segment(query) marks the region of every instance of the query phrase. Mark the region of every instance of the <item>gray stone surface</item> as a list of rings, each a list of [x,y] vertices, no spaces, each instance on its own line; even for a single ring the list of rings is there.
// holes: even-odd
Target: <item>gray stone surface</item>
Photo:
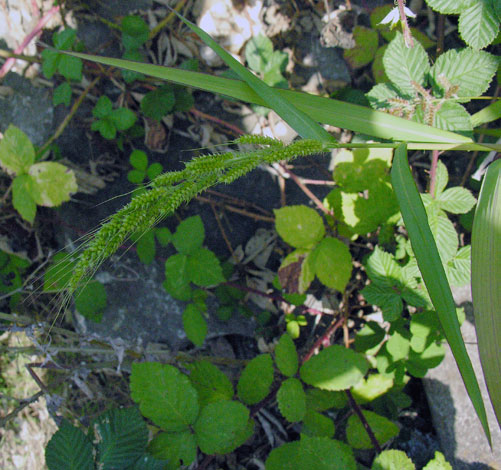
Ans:
[[[468,300],[471,296],[468,288],[454,291],[457,304],[465,307],[467,318],[461,329],[468,353],[472,361],[481,389],[488,416],[492,439],[492,452],[484,433],[468,396],[450,348],[446,345],[446,355],[444,361],[436,368],[430,370],[424,380],[424,384],[433,418],[435,428],[438,434],[444,454],[455,470],[501,470],[501,431],[497,423],[488,395],[482,372],[478,351],[471,304]]]
[[[161,285],[164,277],[162,265],[156,261],[149,265],[142,264],[135,253],[130,252],[111,261],[111,269],[101,269],[95,278],[105,285],[108,304],[100,324],[79,317],[78,328],[81,333],[96,336],[104,340],[122,340],[131,347],[145,347],[149,342],[166,344],[173,350],[177,350],[181,347],[189,344],[183,328],[182,314],[187,303],[176,300],[167,293]],[[229,334],[252,335],[255,328],[255,323],[238,315],[226,322],[220,322],[213,313],[218,304],[209,298],[208,339]]]
[[[11,123],[16,126],[26,133],[34,145],[40,145],[45,142],[52,133],[53,119],[53,112],[51,94],[50,88],[35,87],[31,81],[13,72],[7,74],[3,81],[2,85],[11,89],[10,95],[0,99],[0,131],[4,132]]]

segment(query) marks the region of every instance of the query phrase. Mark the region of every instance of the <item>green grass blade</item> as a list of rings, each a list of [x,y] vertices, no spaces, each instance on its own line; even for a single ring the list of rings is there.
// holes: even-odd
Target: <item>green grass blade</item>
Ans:
[[[501,99],[492,103],[476,113],[471,116],[471,123],[474,128],[486,123],[494,121],[501,117]]]
[[[392,183],[417,261],[422,276],[450,347],[454,356],[468,393],[488,439],[491,443],[490,433],[485,410],[477,380],[462,338],[453,298],[438,251],[428,221],[425,209],[409,168],[406,144],[402,144],[396,149],[391,174]]]
[[[498,422],[501,428],[501,160],[497,160],[489,165],[482,185],[474,218],[472,233],[472,280],[471,280],[476,332],[477,332],[478,346],[483,371],[489,394]]]
[[[326,124],[373,136],[380,139],[427,143],[451,143],[462,144],[462,150],[468,150],[464,144],[478,145],[470,139],[464,136],[411,121],[365,107],[349,103],[290,90],[274,89],[275,92],[289,100],[292,104],[312,118]],[[87,60],[142,73],[149,76],[223,95],[247,102],[264,106],[270,105],[262,98],[243,81],[224,78],[196,72],[114,58],[109,58],[81,53],[58,51]],[[423,144],[423,149],[429,148]]]
[[[273,88],[269,86],[251,72],[234,58],[205,32],[194,24],[179,14],[176,15],[209,46],[241,79],[245,81],[250,88],[266,102],[268,107],[272,109],[297,132],[303,138],[313,139],[324,142],[332,142],[336,140],[327,131],[308,115],[291,104],[285,97],[281,95]]]

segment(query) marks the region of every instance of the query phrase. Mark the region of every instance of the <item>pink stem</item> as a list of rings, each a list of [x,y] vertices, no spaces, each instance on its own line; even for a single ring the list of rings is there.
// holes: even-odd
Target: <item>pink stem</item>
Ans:
[[[20,45],[14,51],[15,54],[21,54],[34,37],[40,34],[43,28],[52,17],[60,10],[60,6],[53,6],[49,11],[37,24],[33,31],[28,34]],[[8,58],[0,70],[0,78],[3,78],[13,66],[15,62],[16,58]]]

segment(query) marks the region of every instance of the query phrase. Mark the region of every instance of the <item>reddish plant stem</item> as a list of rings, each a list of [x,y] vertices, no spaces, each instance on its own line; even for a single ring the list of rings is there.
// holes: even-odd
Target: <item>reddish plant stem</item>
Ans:
[[[356,402],[351,393],[350,390],[344,390],[347,396],[351,406],[353,410],[360,420],[370,439],[375,449],[378,454],[382,452],[380,445],[364,415],[363,415],[362,411],[360,407]]]
[[[432,198],[436,197],[435,196],[436,184],[436,177],[438,162],[438,160],[440,153],[438,150],[433,150],[432,153],[432,159],[430,171],[430,184],[429,191]]]
[[[327,215],[334,216],[333,212],[327,209],[316,195],[311,192],[301,180],[299,177],[286,168],[284,164],[279,164],[280,168],[287,174],[312,201],[321,211]]]
[[[405,43],[408,48],[414,47],[414,44],[411,32],[407,21],[407,17],[404,10],[405,0],[397,0],[399,10],[401,25],[402,23],[402,30],[404,38]]]
[[[223,120],[213,116],[205,113],[194,108],[191,108],[189,112],[196,116],[215,122],[227,128],[231,131],[238,136],[244,135],[246,133],[240,129],[236,126]]]
[[[43,28],[48,21],[58,12],[59,12],[60,6],[53,6],[49,11],[37,24],[33,30],[29,33],[18,47],[14,51],[15,54],[21,54],[34,37],[40,34]],[[9,58],[3,65],[0,70],[0,78],[3,78],[13,66],[15,62],[16,58]]]
[[[445,16],[441,14],[438,14],[437,23],[437,38],[436,57],[440,56],[444,51],[444,40],[445,20]]]
[[[314,344],[306,354],[303,358],[301,362],[303,363],[310,359],[320,347],[326,344],[339,327],[343,325],[346,318],[342,317],[337,319],[334,319],[331,324],[321,336],[316,340]]]

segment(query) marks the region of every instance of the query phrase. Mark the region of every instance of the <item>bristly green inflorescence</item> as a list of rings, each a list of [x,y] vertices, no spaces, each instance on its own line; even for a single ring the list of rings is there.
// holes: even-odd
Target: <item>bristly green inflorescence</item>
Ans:
[[[145,191],[133,197],[131,201],[107,220],[88,243],[81,254],[68,284],[68,292],[73,293],[82,281],[89,278],[97,269],[105,259],[112,255],[133,233],[143,233],[179,208],[183,203],[187,203],[200,193],[214,185],[222,183],[230,183],[263,164],[270,164],[281,161],[288,161],[300,156],[310,155],[327,151],[325,145],[319,141],[303,139],[286,146],[280,141],[269,137],[250,135],[244,135],[232,143],[246,145],[258,145],[262,147],[253,150],[201,156],[186,163],[184,170],[164,173],[156,178],[147,186]]]

